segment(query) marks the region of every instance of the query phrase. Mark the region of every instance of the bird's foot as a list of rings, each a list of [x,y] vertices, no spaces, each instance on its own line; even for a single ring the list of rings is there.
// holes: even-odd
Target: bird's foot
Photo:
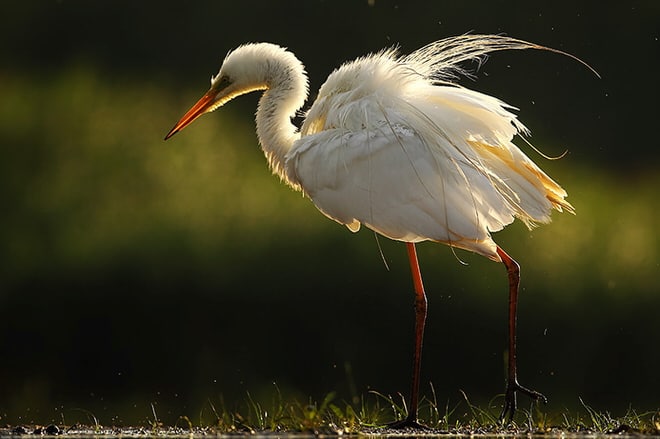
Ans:
[[[547,398],[542,394],[536,391],[524,387],[515,380],[508,382],[505,395],[504,407],[499,419],[500,423],[511,422],[517,409],[517,392],[521,392],[536,401],[542,401],[545,405],[547,402]]]
[[[429,429],[425,425],[421,424],[417,421],[416,417],[412,416],[409,416],[402,420],[392,422],[385,425],[386,428],[400,430],[407,429],[422,430]]]

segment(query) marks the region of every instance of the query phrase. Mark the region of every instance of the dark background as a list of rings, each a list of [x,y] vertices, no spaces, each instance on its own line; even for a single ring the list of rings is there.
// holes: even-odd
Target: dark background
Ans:
[[[580,408],[579,398],[599,410],[622,414],[630,406],[641,412],[660,408],[660,371],[658,195],[658,88],[660,4],[656,2],[459,2],[313,1],[220,2],[46,1],[4,2],[0,31],[0,423],[88,421],[92,412],[102,424],[128,424],[152,419],[151,403],[167,424],[184,414],[197,423],[209,419],[210,406],[239,408],[247,396],[271,399],[276,385],[286,397],[303,401],[337,391],[337,401],[357,401],[371,389],[390,395],[408,392],[413,317],[412,288],[403,244],[379,240],[390,269],[386,270],[373,234],[366,229],[355,235],[321,216],[310,203],[271,177],[256,143],[252,118],[258,96],[248,96],[199,121],[166,144],[161,138],[206,88],[228,50],[247,41],[271,41],[290,48],[305,64],[311,79],[311,99],[327,75],[342,62],[398,43],[405,54],[435,39],[468,32],[505,34],[570,52],[596,68],[602,80],[569,58],[545,52],[499,52],[480,69],[477,80],[461,82],[519,107],[521,120],[532,130],[532,142],[549,156],[569,152],[564,159],[549,162],[518,142],[531,157],[567,188],[578,215],[555,214],[553,223],[530,232],[517,223],[494,238],[522,264],[519,355],[521,383],[547,393],[549,414]],[[430,305],[423,369],[424,394],[433,385],[441,406],[459,404],[464,390],[473,402],[485,404],[504,389],[504,351],[506,339],[506,273],[501,265],[439,245],[424,244],[419,249]]]

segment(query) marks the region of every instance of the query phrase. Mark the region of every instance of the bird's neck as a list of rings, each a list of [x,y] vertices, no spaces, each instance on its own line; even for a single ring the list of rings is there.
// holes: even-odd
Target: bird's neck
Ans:
[[[296,140],[300,138],[300,132],[291,120],[303,105],[307,96],[307,79],[304,73],[296,74],[289,70],[284,76],[272,82],[260,99],[256,115],[257,134],[264,153],[273,172],[278,175],[291,186],[297,186],[287,177],[284,166],[285,157]]]

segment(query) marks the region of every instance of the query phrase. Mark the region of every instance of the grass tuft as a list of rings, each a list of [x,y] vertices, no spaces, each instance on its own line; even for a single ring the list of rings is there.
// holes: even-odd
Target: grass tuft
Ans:
[[[309,399],[303,402],[284,399],[276,386],[276,391],[268,404],[255,400],[249,393],[242,408],[230,412],[223,405],[219,411],[209,400],[209,405],[216,421],[211,425],[200,424],[199,428],[210,428],[216,433],[289,433],[300,432],[337,435],[354,434],[386,435],[399,433],[385,427],[389,423],[407,418],[408,410],[405,396],[398,394],[393,396],[373,391],[351,403],[338,399],[334,392],[329,393],[320,401]],[[533,403],[529,409],[520,409],[514,422],[503,426],[499,421],[498,416],[501,409],[501,395],[495,398],[485,407],[480,407],[472,403],[465,392],[461,392],[463,400],[455,404],[437,402],[436,392],[431,385],[430,397],[423,397],[420,401],[418,413],[420,423],[427,427],[427,433],[468,435],[481,434],[619,434],[660,435],[660,411],[651,411],[640,413],[631,408],[622,416],[617,417],[606,411],[600,412],[580,400],[583,409],[573,414],[566,412],[558,414],[547,414],[539,404]],[[185,418],[191,431],[193,425]]]
[[[414,431],[398,431],[387,428],[388,423],[406,418],[408,411],[405,397],[400,394],[394,396],[372,391],[350,403],[338,398],[334,392],[327,393],[319,402],[309,398],[303,402],[293,399],[285,399],[276,385],[275,392],[264,402],[248,393],[241,406],[229,410],[222,398],[217,405],[210,400],[200,413],[197,425],[186,415],[179,416],[173,426],[166,425],[158,415],[153,403],[142,427],[104,427],[96,416],[89,412],[83,411],[93,423],[89,426],[77,423],[71,426],[21,426],[0,428],[0,437],[15,434],[41,434],[49,428],[68,433],[91,434],[95,436],[145,434],[164,436],[171,435],[212,434],[310,433],[316,435],[396,435],[421,433]],[[425,434],[486,435],[560,435],[591,434],[660,435],[660,411],[637,412],[630,407],[623,416],[617,417],[606,411],[598,411],[580,399],[581,409],[574,413],[548,414],[537,404],[519,411],[514,422],[504,426],[499,422],[498,415],[501,409],[501,395],[490,401],[485,408],[472,403],[465,392],[461,392],[463,400],[453,405],[448,402],[439,404],[432,385],[430,395],[420,400],[418,414],[420,423],[426,427]]]

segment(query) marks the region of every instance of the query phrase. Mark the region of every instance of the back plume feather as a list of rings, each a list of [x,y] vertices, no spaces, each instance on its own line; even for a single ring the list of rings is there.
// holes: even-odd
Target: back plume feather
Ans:
[[[467,34],[459,36],[442,39],[429,44],[402,58],[403,62],[414,67],[417,72],[427,78],[439,82],[450,82],[461,76],[472,76],[470,72],[460,65],[467,61],[476,61],[479,68],[485,60],[489,52],[517,49],[531,49],[544,50],[564,55],[577,61],[589,69],[598,77],[601,77],[593,68],[580,59],[566,52],[517,39],[500,35],[476,35]]]

